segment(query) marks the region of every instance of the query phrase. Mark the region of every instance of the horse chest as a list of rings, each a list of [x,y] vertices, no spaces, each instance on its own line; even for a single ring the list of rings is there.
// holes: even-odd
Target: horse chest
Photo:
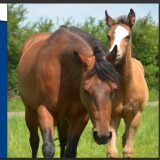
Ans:
[[[135,112],[140,109],[141,103],[141,98],[136,94],[137,93],[133,91],[131,92],[124,92],[123,90],[119,90],[116,94],[115,99],[113,103],[112,112],[113,114],[118,115],[126,114]]]

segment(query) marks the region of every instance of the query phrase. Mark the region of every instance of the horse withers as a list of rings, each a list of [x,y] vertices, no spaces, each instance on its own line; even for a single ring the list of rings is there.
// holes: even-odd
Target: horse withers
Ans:
[[[63,27],[52,33],[41,33],[31,36],[25,43],[23,47],[21,57],[18,68],[18,74],[19,92],[25,106],[25,120],[30,133],[30,144],[32,151],[32,157],[36,157],[39,144],[38,126],[39,127],[42,135],[43,141],[42,151],[45,158],[50,158],[54,156],[55,150],[53,140],[55,127],[57,123],[63,121],[67,122],[67,133],[64,129],[62,134],[66,134],[67,140],[67,147],[64,154],[64,157],[76,157],[77,146],[80,137],[90,117],[93,125],[93,137],[98,144],[106,144],[112,136],[110,128],[110,119],[113,96],[112,96],[117,88],[118,84],[118,74],[111,63],[103,56],[98,55],[94,55],[92,50],[86,41],[76,34],[69,31]]]
[[[118,72],[120,76],[120,82],[119,89],[116,93],[115,99],[113,104],[111,120],[112,135],[112,139],[108,142],[108,146],[107,157],[118,157],[118,152],[116,146],[116,142],[117,132],[120,122],[121,118],[123,118],[125,123],[125,131],[122,139],[123,143],[123,157],[133,157],[133,140],[140,122],[140,118],[148,99],[148,88],[145,80],[144,73],[144,69],[140,61],[136,60],[137,59],[132,58],[132,50],[131,52],[132,43],[131,39],[132,33],[132,27],[135,22],[135,13],[131,8],[128,16],[120,16],[117,20],[113,20],[108,14],[105,10],[106,19],[106,23],[109,28],[109,30],[107,34],[109,42],[109,51],[112,52],[113,47],[117,46],[117,54],[114,63]]]

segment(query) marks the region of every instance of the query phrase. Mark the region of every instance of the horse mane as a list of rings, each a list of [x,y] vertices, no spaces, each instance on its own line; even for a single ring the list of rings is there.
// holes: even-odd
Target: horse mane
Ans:
[[[60,26],[63,27],[64,27],[68,29],[69,31],[77,34],[85,40],[90,46],[91,47],[94,54],[94,55],[98,53],[102,53],[100,54],[105,55],[108,53],[107,50],[106,50],[104,45],[103,42],[94,36],[88,33],[87,32],[80,29],[72,26],[73,27]]]
[[[90,74],[90,76],[91,76],[96,73],[99,78],[103,81],[105,81],[112,80],[110,81],[117,83],[115,84],[119,84],[119,75],[112,63],[108,62],[110,61],[105,60],[101,54],[97,54],[95,55],[96,59],[94,66]]]
[[[75,27],[71,27],[61,26],[66,28],[73,33],[75,33],[85,40],[89,45],[92,49],[95,57],[96,58],[95,63],[93,68],[88,75],[88,77],[90,77],[94,75],[94,74],[98,74],[97,75],[102,81],[106,81],[111,80],[111,81],[117,83],[115,84],[119,84],[119,75],[115,68],[114,68],[113,64],[103,58],[107,53],[106,49],[104,47],[103,42],[98,39],[94,36],[86,32]]]
[[[127,24],[127,16],[126,15],[122,15],[118,17],[115,19],[115,20],[117,24]]]

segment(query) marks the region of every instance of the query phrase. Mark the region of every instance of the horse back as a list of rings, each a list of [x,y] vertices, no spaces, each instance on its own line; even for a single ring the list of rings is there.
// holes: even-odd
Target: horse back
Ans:
[[[43,39],[49,38],[48,37],[52,34],[49,32],[41,32],[43,33],[39,33],[31,35],[24,43],[23,48],[22,46],[21,58],[22,56],[27,50],[28,49],[31,47],[32,47],[32,45]]]

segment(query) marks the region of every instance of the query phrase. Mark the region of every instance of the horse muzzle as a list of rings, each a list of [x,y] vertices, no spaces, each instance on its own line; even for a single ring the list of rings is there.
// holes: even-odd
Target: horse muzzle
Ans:
[[[107,144],[108,143],[108,139],[109,141],[112,137],[112,133],[110,132],[106,132],[108,133],[101,135],[95,128],[93,132],[93,137],[96,143],[100,145],[103,144]]]

